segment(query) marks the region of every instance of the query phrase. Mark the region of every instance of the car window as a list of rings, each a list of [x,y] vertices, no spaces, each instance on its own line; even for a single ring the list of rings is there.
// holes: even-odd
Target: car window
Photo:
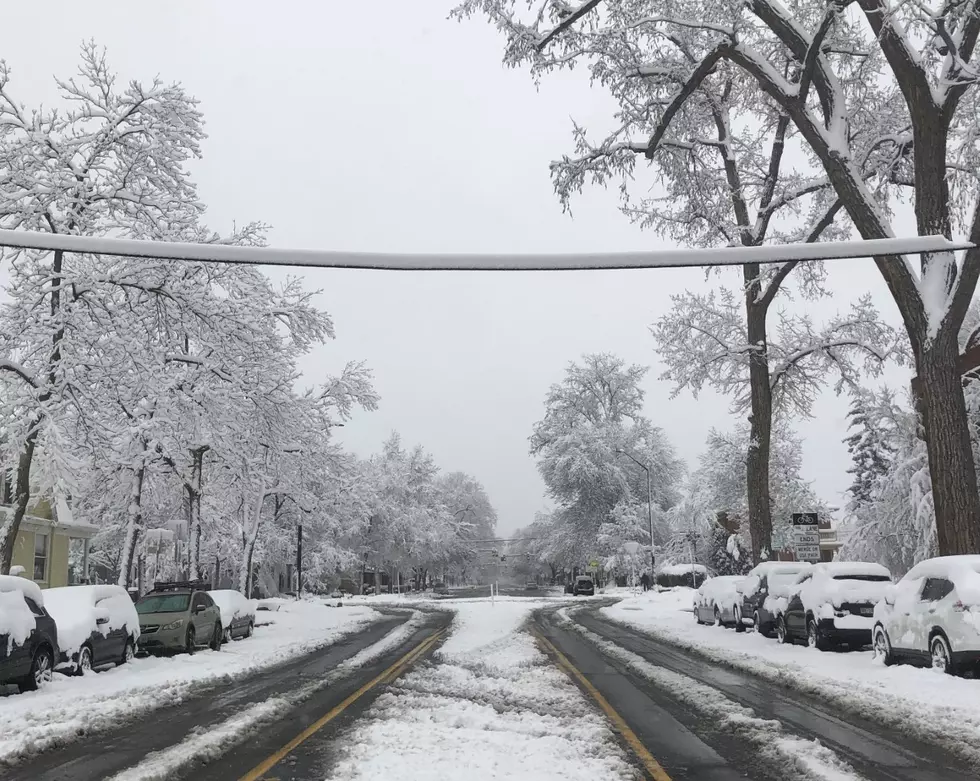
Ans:
[[[33,600],[25,595],[24,598],[26,603],[30,609],[34,616],[39,617],[45,616],[44,610],[37,605]]]
[[[190,598],[188,594],[163,594],[149,595],[143,598],[136,603],[136,609],[138,614],[144,614],[170,612],[182,612],[187,610]]]
[[[201,598],[201,603],[208,607],[213,607],[215,604],[213,600],[209,595],[201,592],[198,596]]]
[[[953,588],[953,583],[945,578],[927,578],[922,589],[921,598],[922,601],[937,601],[943,598],[952,592]]]
[[[890,582],[890,578],[884,575],[868,574],[842,574],[833,576],[833,580],[848,580],[868,582]]]
[[[206,608],[205,596],[202,592],[198,592],[193,595],[192,608],[196,610],[198,607],[205,606]]]

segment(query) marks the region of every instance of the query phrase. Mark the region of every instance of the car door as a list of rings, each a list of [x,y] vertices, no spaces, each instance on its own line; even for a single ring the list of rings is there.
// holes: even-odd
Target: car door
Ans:
[[[937,615],[939,603],[953,591],[953,583],[949,580],[938,576],[925,578],[912,614],[914,627],[913,632],[913,649],[917,655],[928,655],[928,644],[931,631],[938,621],[939,616]]]
[[[806,619],[805,610],[801,596],[801,591],[809,582],[812,577],[809,573],[799,579],[791,589],[784,619],[789,633],[795,636],[805,636],[806,630]]]
[[[36,624],[38,616],[44,613],[32,600],[21,594],[27,605],[35,617],[35,628],[27,639],[21,644],[11,643],[8,635],[0,635],[0,641],[4,645],[0,651],[0,680],[7,681],[23,677],[29,672],[32,658],[32,650],[35,644],[37,632]]]
[[[895,584],[893,598],[885,616],[883,623],[888,634],[888,639],[893,650],[901,655],[915,654],[915,636],[913,614],[920,601],[920,594],[924,586],[925,578],[910,579],[904,578]]]
[[[198,645],[202,644],[210,640],[212,628],[213,619],[207,610],[207,596],[202,592],[196,592],[192,594],[191,607],[191,622],[195,628],[196,642]]]
[[[117,662],[122,658],[126,642],[128,638],[127,630],[125,626],[111,629],[107,634],[103,634],[104,630],[110,619],[109,610],[102,605],[108,598],[96,601],[95,611],[97,626],[93,638],[93,654],[98,664],[104,664],[110,662]]]
[[[209,634],[206,636],[211,637],[210,633],[213,629],[215,624],[220,624],[221,620],[220,610],[217,605],[210,596],[205,593],[199,593],[207,610],[202,614],[208,617],[204,626],[208,628]]]

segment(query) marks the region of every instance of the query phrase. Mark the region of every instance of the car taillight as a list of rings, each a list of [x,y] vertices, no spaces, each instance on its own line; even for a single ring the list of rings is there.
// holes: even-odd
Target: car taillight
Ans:
[[[952,607],[954,611],[961,612],[966,612],[972,610],[972,606],[965,604],[959,600],[954,603]]]

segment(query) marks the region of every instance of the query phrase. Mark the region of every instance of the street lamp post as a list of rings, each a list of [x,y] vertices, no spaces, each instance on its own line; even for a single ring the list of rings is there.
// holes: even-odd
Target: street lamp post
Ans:
[[[648,506],[648,519],[650,542],[651,566],[651,578],[655,573],[654,532],[652,505],[652,493],[651,472],[649,467],[624,450],[618,449],[614,452],[621,455],[625,455],[645,471],[646,475]]]

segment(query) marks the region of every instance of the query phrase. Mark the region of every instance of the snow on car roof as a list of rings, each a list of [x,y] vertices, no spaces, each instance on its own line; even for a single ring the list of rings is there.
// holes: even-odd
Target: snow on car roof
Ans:
[[[957,594],[961,600],[970,604],[980,605],[980,555],[967,554],[938,557],[925,560],[916,565],[904,576],[903,581],[909,581],[929,577],[941,577],[952,581],[956,588]]]
[[[40,606],[44,606],[44,600],[43,593],[39,586],[31,580],[18,576],[0,575],[0,592],[20,591],[30,598]]]
[[[847,576],[878,576],[891,577],[890,571],[880,564],[869,562],[822,562],[814,565],[814,571],[828,574],[832,577]]]
[[[757,565],[750,573],[756,575],[767,575],[775,573],[794,574],[808,569],[813,566],[807,562],[795,562],[767,561]]]
[[[700,573],[707,573],[707,567],[700,564],[673,564],[662,567],[657,571],[666,575],[680,575],[687,574],[693,571]]]
[[[95,630],[106,634],[114,629],[126,627],[131,635],[138,632],[139,620],[132,599],[124,588],[117,585],[102,584],[70,586],[48,589],[46,593],[46,607],[58,627],[58,643],[63,652],[74,654]],[[108,620],[102,625],[96,624],[97,614]]]

